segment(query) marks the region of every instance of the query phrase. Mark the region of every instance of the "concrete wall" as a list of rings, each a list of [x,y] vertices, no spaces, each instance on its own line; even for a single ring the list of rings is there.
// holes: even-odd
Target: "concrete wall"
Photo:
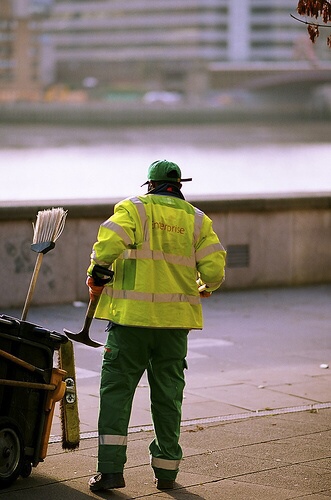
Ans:
[[[254,197],[231,197],[214,200],[210,199],[188,200],[203,210],[213,219],[214,228],[228,252],[228,264],[224,289],[279,286],[288,286],[331,282],[331,195],[327,194],[297,196],[293,195]],[[65,201],[35,204],[5,203],[0,204],[0,254],[2,265],[0,269],[0,308],[16,307],[23,308],[37,255],[30,248],[33,235],[32,225],[39,210],[62,205],[68,212],[65,229],[52,251],[44,255],[32,301],[33,305],[67,303],[77,300],[88,300],[85,278],[91,249],[100,223],[112,213],[115,200],[84,201],[78,202]]]

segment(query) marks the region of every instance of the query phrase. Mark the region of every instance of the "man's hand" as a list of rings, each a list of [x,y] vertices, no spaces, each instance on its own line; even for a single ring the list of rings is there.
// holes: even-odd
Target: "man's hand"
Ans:
[[[94,301],[98,299],[102,293],[104,286],[112,281],[114,275],[113,271],[107,268],[98,265],[94,265],[92,272],[92,276],[87,276],[86,284],[89,288],[89,292],[90,300]]]
[[[198,278],[197,282],[199,294],[201,298],[208,298],[211,296],[212,292],[210,292],[206,289],[208,288],[206,284],[202,283],[203,282],[199,279]]]
[[[98,299],[102,293],[104,286],[105,285],[95,285],[94,277],[88,276],[86,282],[87,287],[88,285],[89,291],[90,300],[94,301]]]

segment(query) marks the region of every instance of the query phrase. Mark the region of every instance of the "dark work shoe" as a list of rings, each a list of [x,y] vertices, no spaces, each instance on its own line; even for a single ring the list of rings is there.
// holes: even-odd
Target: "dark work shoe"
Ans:
[[[154,481],[156,485],[156,488],[160,490],[173,489],[175,485],[175,481],[174,480],[162,479],[154,478]]]
[[[90,481],[88,483],[91,491],[96,491],[121,488],[125,487],[125,483],[124,478],[122,473],[99,473],[88,480]]]

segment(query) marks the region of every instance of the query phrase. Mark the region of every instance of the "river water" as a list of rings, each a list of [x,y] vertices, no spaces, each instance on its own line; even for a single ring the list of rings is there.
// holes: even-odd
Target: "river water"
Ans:
[[[0,165],[2,176],[2,188],[0,192],[0,201],[47,200],[55,204],[57,200],[93,199],[118,199],[146,192],[140,186],[145,182],[148,165],[155,160],[166,158],[179,164],[183,177],[193,177],[193,182],[184,184],[183,191],[187,198],[199,196],[247,195],[285,193],[331,192],[331,156],[330,123],[313,122],[288,124],[225,124],[205,126],[125,127],[118,128],[42,126],[0,125]]]

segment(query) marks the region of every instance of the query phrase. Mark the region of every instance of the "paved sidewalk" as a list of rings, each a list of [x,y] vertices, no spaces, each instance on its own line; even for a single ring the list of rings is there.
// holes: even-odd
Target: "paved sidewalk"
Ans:
[[[152,432],[130,433],[128,447],[129,457],[125,473],[126,488],[95,494],[89,491],[87,485],[88,478],[94,473],[97,444],[96,438],[82,440],[78,451],[63,453],[60,444],[51,444],[45,462],[36,468],[28,479],[20,479],[6,490],[0,490],[0,500],[83,500],[89,497],[128,499],[164,498],[219,500],[276,500],[295,499],[324,500],[331,497],[331,408],[317,411],[305,411],[273,416],[256,417],[206,425],[194,425],[183,429],[181,440],[185,453],[175,490],[164,492],[156,491],[149,462],[148,445],[152,438]]]
[[[192,332],[188,357],[189,365],[183,410],[183,422],[181,439],[184,455],[175,491],[165,492],[156,491],[149,462],[148,445],[153,435],[150,418],[147,384],[142,380],[137,390],[130,427],[125,488],[96,494],[88,491],[87,480],[95,472],[97,444],[98,381],[102,350],[75,346],[82,439],[79,449],[73,452],[64,452],[59,441],[60,429],[58,414],[54,417],[51,440],[45,462],[38,465],[27,479],[18,479],[10,488],[0,491],[0,500],[63,500],[83,500],[90,497],[127,499],[164,498],[188,499],[265,500],[302,499],[321,500],[331,496],[331,370],[327,368],[331,360],[331,342],[330,338],[331,310],[330,306],[331,286],[246,291],[217,294],[204,305],[206,322],[204,332]],[[33,308],[29,320],[60,331],[65,327],[76,331],[81,325],[84,311],[84,307],[60,306]],[[102,339],[104,326],[95,322],[93,329],[93,338]],[[18,311],[2,311],[7,314],[19,316]]]

